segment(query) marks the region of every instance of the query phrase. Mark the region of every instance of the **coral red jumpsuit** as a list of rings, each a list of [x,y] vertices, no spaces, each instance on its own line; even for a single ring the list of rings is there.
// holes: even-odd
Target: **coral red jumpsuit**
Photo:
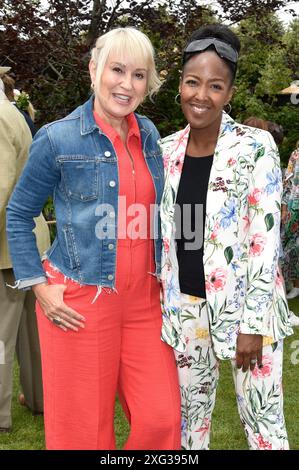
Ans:
[[[64,299],[65,303],[86,317],[85,328],[77,332],[69,330],[65,332],[49,321],[37,304],[37,311],[42,357],[44,394],[44,412],[47,449],[115,449],[114,418],[115,397],[117,392],[132,427],[124,449],[180,449],[180,397],[176,366],[172,348],[161,341],[160,336],[162,319],[159,298],[159,283],[151,273],[155,272],[153,240],[149,237],[150,214],[149,206],[155,202],[154,184],[142,153],[140,133],[135,116],[131,114],[128,118],[129,132],[125,146],[116,131],[95,115],[96,122],[110,139],[118,156],[119,182],[119,195],[126,196],[127,207],[136,202],[146,207],[146,238],[131,239],[136,227],[131,217],[124,218],[124,214],[119,214],[117,249],[116,292],[102,288],[100,295],[97,286],[80,285],[76,282],[66,278],[45,260],[44,267],[49,275],[48,280],[50,284],[66,284]],[[121,228],[121,219],[126,221]]]

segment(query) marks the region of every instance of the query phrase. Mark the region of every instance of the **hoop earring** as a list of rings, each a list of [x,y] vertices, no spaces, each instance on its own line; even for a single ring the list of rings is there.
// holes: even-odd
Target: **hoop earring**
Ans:
[[[228,114],[230,114],[232,109],[232,107],[230,103],[226,104],[224,107],[224,111]]]
[[[181,104],[180,100],[179,102],[178,99],[180,97],[180,93],[178,93],[175,97],[175,99],[174,100],[176,105],[180,106]]]

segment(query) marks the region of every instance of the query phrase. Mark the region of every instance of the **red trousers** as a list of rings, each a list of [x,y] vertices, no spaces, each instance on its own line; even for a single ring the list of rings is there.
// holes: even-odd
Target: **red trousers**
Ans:
[[[155,277],[150,274],[154,270],[153,253],[153,242],[146,240],[118,240],[116,292],[102,291],[95,301],[97,286],[81,286],[56,270],[46,261],[44,266],[49,275],[49,283],[66,284],[64,302],[86,317],[85,328],[77,332],[70,331],[65,332],[49,321],[37,305],[37,313],[42,356],[45,428],[47,449],[115,449],[114,418],[115,399],[117,391],[132,428],[124,449],[180,449],[180,397],[176,366],[172,349],[160,340],[161,324],[161,311],[159,299],[159,285]]]

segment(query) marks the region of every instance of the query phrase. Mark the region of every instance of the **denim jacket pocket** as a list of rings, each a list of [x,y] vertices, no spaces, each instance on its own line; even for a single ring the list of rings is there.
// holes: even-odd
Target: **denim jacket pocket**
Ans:
[[[77,268],[78,267],[78,263],[76,259],[76,251],[74,238],[71,226],[67,225],[66,224],[63,228],[63,233],[65,238],[65,242],[66,252],[64,258],[68,268],[73,270]]]
[[[83,156],[77,156],[65,157],[58,157],[58,162],[61,168],[62,179],[66,193],[69,198],[81,201],[90,201],[98,198],[99,189],[98,188],[98,166],[96,160],[91,158],[87,158]]]

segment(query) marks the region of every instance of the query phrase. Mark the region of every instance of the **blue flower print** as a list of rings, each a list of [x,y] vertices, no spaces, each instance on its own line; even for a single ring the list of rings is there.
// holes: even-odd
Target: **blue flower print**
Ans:
[[[266,186],[265,191],[267,194],[268,195],[273,194],[276,190],[277,192],[280,190],[281,182],[281,173],[279,169],[278,168],[274,168],[271,173],[267,173],[266,177],[269,182]]]
[[[222,130],[222,134],[229,132],[233,132],[233,128],[231,123],[224,123]]]
[[[224,207],[220,210],[220,214],[223,216],[220,222],[220,226],[225,229],[226,229],[230,226],[232,221],[235,222],[237,221],[236,204],[236,199],[230,199],[226,207]]]
[[[166,294],[168,302],[174,301],[172,300],[174,299],[179,299],[180,297],[180,292],[177,287],[177,282],[176,284],[174,276],[171,276],[171,277],[168,284],[167,283]]]
[[[181,430],[183,431],[187,430],[187,420],[184,418],[182,418],[181,425]]]
[[[236,395],[237,401],[239,404],[243,404],[244,400],[244,399],[241,395],[237,393]]]
[[[258,149],[260,148],[260,143],[258,143],[258,142],[254,140],[254,142],[253,140],[250,144],[250,148],[251,147],[253,152],[254,152]]]

